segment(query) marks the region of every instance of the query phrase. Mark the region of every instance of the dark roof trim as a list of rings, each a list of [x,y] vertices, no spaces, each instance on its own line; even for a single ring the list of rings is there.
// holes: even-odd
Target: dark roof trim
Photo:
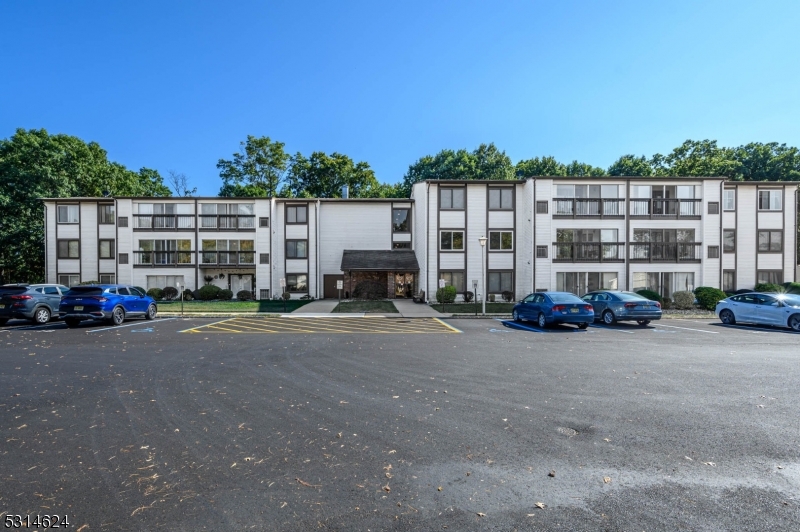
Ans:
[[[726,181],[724,186],[757,186],[761,185],[770,186],[800,186],[800,181]]]
[[[342,256],[341,271],[419,271],[419,265],[417,261],[416,255],[413,250],[344,250]]]
[[[653,181],[693,180],[726,180],[726,177],[718,176],[629,176],[535,176],[528,179],[577,180],[595,181],[598,180],[621,180],[628,181],[632,180]]]
[[[461,179],[432,179],[428,180],[420,181],[420,183],[456,184],[524,184],[526,180],[524,179],[502,180],[483,180]]]

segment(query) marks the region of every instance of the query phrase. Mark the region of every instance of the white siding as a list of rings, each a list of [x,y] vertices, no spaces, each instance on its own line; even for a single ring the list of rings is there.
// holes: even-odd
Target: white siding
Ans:
[[[309,224],[287,224],[286,227],[286,232],[285,232],[287,240],[296,239],[309,239],[309,229],[311,222],[310,218],[311,214],[309,211]]]
[[[99,262],[99,274],[115,274],[116,262],[115,260],[107,259],[101,259]]]
[[[478,239],[482,236],[488,237],[486,222],[487,194],[485,185],[479,184],[467,185],[467,209],[468,217],[465,237],[467,256],[467,273],[465,281],[472,288],[472,280],[478,280],[478,293],[486,294],[482,278],[483,251]]]
[[[758,214],[758,229],[781,229],[784,218],[784,213],[780,212],[766,212],[760,211]]]
[[[304,259],[286,259],[286,273],[309,273],[309,261]]]
[[[519,299],[534,291],[532,284],[533,234],[533,182],[529,180],[523,185],[516,187],[516,202],[517,222],[515,238],[516,254],[516,273],[515,286],[516,298]]]
[[[135,222],[132,216],[132,200],[128,199],[117,200],[116,213],[117,218],[122,217],[128,217],[128,227],[118,227],[117,252],[117,259],[120,253],[127,253],[129,257],[129,265],[118,264],[117,282],[123,284],[137,284],[133,282],[133,265],[134,261],[133,250],[133,226]]]
[[[429,220],[428,233],[429,240],[427,246],[427,250],[429,263],[427,269],[427,274],[425,277],[424,285],[428,300],[435,302],[434,294],[437,288],[437,271],[438,255],[439,229],[437,225],[438,193],[438,184],[430,184],[427,200],[428,202],[428,216]]]
[[[428,222],[428,207],[427,203],[429,199],[426,194],[427,183],[417,183],[412,188],[411,196],[414,200],[413,225],[415,238],[413,239],[412,244],[420,269],[418,282],[418,289],[426,290],[426,298],[428,294],[426,286],[427,273],[427,263],[428,251],[426,248],[429,233]]]
[[[758,270],[783,270],[782,255],[779,253],[758,253]]]
[[[272,200],[261,199],[255,201],[256,229],[255,237],[256,263],[256,273],[254,290],[256,297],[259,297],[260,289],[271,289],[271,282],[270,276],[272,259],[270,255],[270,264],[260,264],[260,254],[265,253],[271,254],[270,246],[272,226],[271,211]],[[259,217],[265,217],[270,218],[270,228],[259,228]],[[270,297],[274,294],[270,291]]]
[[[750,186],[738,186],[737,203],[738,222],[736,234],[737,277],[735,286],[740,289],[754,287],[756,283],[756,252],[757,248],[756,221],[756,187]]]
[[[410,233],[396,233],[392,235],[393,242],[411,242],[412,238]]]
[[[705,180],[703,186],[702,233],[694,235],[697,242],[703,242],[702,257],[702,278],[695,280],[697,286],[705,286],[721,288],[721,258],[708,258],[708,246],[718,246],[722,255],[722,248],[720,226],[720,215],[708,214],[708,202],[718,202],[721,210],[721,192],[719,180]]]
[[[443,210],[439,212],[439,218],[440,228],[452,228],[459,229],[465,227],[465,211],[453,211]]]
[[[317,256],[317,250],[318,242],[317,238],[318,206],[316,203],[308,203],[308,258],[306,267],[308,275],[308,294],[318,299],[322,295],[317,292],[318,285]],[[287,272],[290,271],[287,263]]]
[[[392,205],[388,203],[322,202],[321,206],[320,229],[320,274],[340,274],[343,250],[391,250],[392,234],[391,217]]]
[[[514,256],[513,253],[488,253],[488,270],[512,270],[514,265],[513,260]]]
[[[534,230],[536,246],[547,246],[549,258],[535,259],[535,271],[534,290],[543,289],[555,290],[555,268],[561,268],[560,264],[552,264],[552,242],[554,241],[556,225],[566,220],[552,220],[553,204],[552,199],[555,191],[552,179],[537,179],[535,183],[536,194],[535,201],[548,201],[548,214],[535,214],[535,225]],[[623,230],[619,235],[625,235]]]
[[[441,270],[465,270],[465,253],[441,253],[439,260],[440,261],[439,268]]]
[[[785,222],[784,241],[784,282],[797,281],[796,272],[797,260],[795,255],[797,250],[796,241],[798,234],[796,224],[797,187],[786,187],[784,207]]]
[[[514,225],[514,211],[489,211],[488,216],[489,224],[489,228],[512,228]],[[517,196],[519,196],[520,189],[517,190]]]
[[[57,263],[58,273],[60,274],[73,273],[75,274],[80,273],[80,268],[81,264],[79,259],[58,259]]]
[[[46,273],[46,282],[51,283],[57,283],[57,246],[55,237],[56,233],[56,214],[55,203],[47,202],[45,206],[46,212],[46,233],[45,237],[47,270]]]

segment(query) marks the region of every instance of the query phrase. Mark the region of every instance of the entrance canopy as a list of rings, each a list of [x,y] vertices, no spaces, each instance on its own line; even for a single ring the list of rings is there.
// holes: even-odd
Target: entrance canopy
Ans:
[[[383,271],[406,272],[419,272],[419,267],[415,253],[411,250],[344,250],[342,259],[341,268],[342,272],[355,271]]]

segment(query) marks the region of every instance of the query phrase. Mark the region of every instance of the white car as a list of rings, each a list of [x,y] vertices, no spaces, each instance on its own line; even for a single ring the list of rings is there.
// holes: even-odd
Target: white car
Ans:
[[[740,322],[786,327],[800,332],[800,295],[790,294],[781,294],[752,292],[729,297],[717,303],[716,313],[724,324],[733,324]]]

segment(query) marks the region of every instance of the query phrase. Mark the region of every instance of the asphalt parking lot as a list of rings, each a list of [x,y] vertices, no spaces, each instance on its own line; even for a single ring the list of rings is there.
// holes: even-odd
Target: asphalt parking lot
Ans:
[[[68,513],[74,530],[237,530],[800,530],[800,416],[795,405],[800,382],[798,334],[786,329],[724,325],[712,320],[664,320],[642,328],[635,324],[597,325],[583,331],[567,325],[545,329],[501,320],[448,320],[444,323],[402,323],[395,319],[360,318],[349,332],[334,318],[299,324],[192,318],[126,322],[123,327],[87,324],[73,330],[58,322],[38,327],[15,321],[0,329],[0,424],[3,431],[0,494],[2,515]]]

